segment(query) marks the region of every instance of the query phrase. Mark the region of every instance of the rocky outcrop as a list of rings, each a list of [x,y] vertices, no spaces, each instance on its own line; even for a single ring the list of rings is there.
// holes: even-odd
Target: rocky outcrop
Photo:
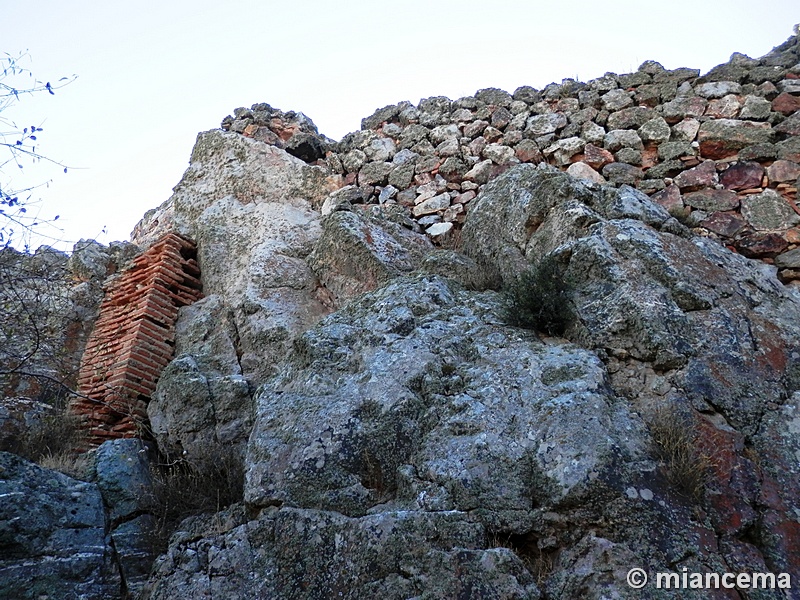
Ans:
[[[629,459],[627,482],[637,481],[649,466],[642,449],[643,428],[608,391],[602,364],[593,355],[573,346],[545,344],[530,333],[502,326],[503,305],[498,293],[468,293],[441,277],[421,277],[397,281],[350,304],[302,336],[283,370],[263,388],[248,453],[247,504],[266,508],[255,522],[227,525],[228,531],[195,542],[198,532],[184,535],[158,563],[151,598],[164,598],[208,592],[226,595],[241,589],[257,590],[259,597],[311,597],[342,592],[351,597],[385,596],[396,599],[427,593],[443,598],[458,588],[470,597],[539,598],[535,574],[504,543],[529,529],[542,507],[575,502],[621,484],[606,479],[614,462]],[[187,572],[182,566],[197,554],[210,568]]]
[[[468,213],[487,183],[516,164],[548,162],[592,182],[609,182],[636,199],[635,190],[653,197],[647,208],[672,231],[693,228],[694,232],[721,241],[749,256],[778,261],[784,282],[791,282],[795,244],[792,176],[791,131],[778,130],[793,97],[795,38],[758,61],[734,56],[729,66],[702,77],[692,69],[668,70],[649,60],[634,74],[610,74],[586,84],[568,80],[540,91],[525,86],[512,94],[491,88],[455,101],[440,97],[386,107],[363,121],[361,130],[336,143],[320,135],[312,122],[302,113],[282,112],[264,103],[238,109],[223,121],[222,130],[200,134],[187,172],[170,200],[145,216],[132,235],[135,242],[147,247],[159,234],[173,229],[197,241],[205,294],[215,297],[185,318],[207,322],[221,318],[219,332],[237,358],[210,369],[200,366],[213,359],[197,348],[197,339],[175,340],[185,355],[168,370],[149,410],[162,445],[179,452],[214,433],[223,439],[245,441],[251,421],[252,405],[244,398],[271,376],[297,336],[329,312],[396,277],[420,268],[454,277],[476,289],[499,283],[459,257],[452,260],[459,276],[432,251],[437,246],[457,246]]]
[[[245,503],[254,518],[226,513],[224,531],[210,531],[201,523],[190,524],[156,565],[150,598],[247,589],[269,596],[304,598],[341,591],[352,597],[437,595],[442,582],[471,581],[464,597],[639,597],[624,580],[631,563],[656,570],[800,572],[795,556],[797,479],[792,431],[797,394],[794,379],[800,300],[776,279],[773,267],[738,256],[710,239],[695,236],[638,189],[606,187],[575,179],[553,168],[521,165],[489,183],[475,202],[463,232],[464,246],[489,280],[511,286],[536,280],[546,265],[558,274],[555,292],[563,303],[561,338],[544,336],[509,324],[518,309],[494,291],[475,292],[437,274],[400,278],[354,300],[300,336],[277,374],[261,387],[248,449]],[[470,539],[437,538],[434,547],[423,532],[445,514],[458,532],[475,532]],[[680,457],[664,451],[664,430],[682,445]],[[404,549],[394,547],[397,534],[413,540]],[[294,551],[299,543],[328,551]],[[385,532],[378,538],[361,537],[364,530]],[[203,569],[185,568],[199,556]]]
[[[227,116],[221,123],[222,130],[235,132],[247,137],[284,149],[287,153],[311,164],[324,157],[327,149],[336,142],[319,134],[318,129],[308,117],[302,113],[291,111],[285,113],[265,103],[254,104],[251,109],[237,108],[232,116]]]
[[[88,583],[67,582],[57,592],[117,595],[139,590],[142,598],[226,597],[285,598],[656,598],[659,589],[632,590],[624,578],[634,565],[653,572],[774,572],[800,578],[798,443],[800,299],[794,286],[800,221],[796,207],[798,52],[796,36],[760,60],[737,55],[707,74],[645,62],[636,73],[507,92],[490,88],[456,101],[434,98],[382,108],[338,144],[323,138],[307,117],[259,104],[225,119],[222,130],[200,134],[187,172],[170,199],[143,219],[132,236],[146,250],[169,231],[196,240],[205,298],[177,312],[174,358],[162,373],[146,411],[158,449],[188,469],[201,466],[209,448],[224,448],[245,461],[244,498],[223,510],[183,521],[145,583],[150,556],[144,533],[152,526],[146,447],[135,439],[106,443],[96,452],[92,483],[78,484],[3,454],[9,498],[29,492],[35,510],[85,497],[98,507],[79,526],[106,536],[90,553],[61,556],[40,530],[76,525],[55,505],[60,522],[23,528],[17,500],[7,507],[9,527],[0,542],[11,549],[12,596],[25,578],[59,565],[89,573]],[[101,272],[103,251],[95,248],[75,264],[88,274]],[[707,590],[684,590],[686,597],[710,597]]]
[[[252,427],[253,405],[250,387],[239,365],[237,332],[232,312],[217,295],[212,295],[181,311],[176,326],[176,357],[161,374],[155,395],[148,407],[150,428],[162,452],[169,455],[198,459],[207,455],[207,449],[216,443],[240,448],[240,454],[244,454],[244,445]]]
[[[0,572],[0,593],[3,597],[25,599],[51,598],[101,600],[118,595],[119,583],[115,576],[110,552],[105,540],[106,526],[102,497],[96,485],[72,479],[63,474],[43,469],[9,453],[0,452]]]
[[[359,517],[379,505],[393,503],[405,510],[480,510],[486,523],[496,530],[522,520],[532,506],[582,496],[592,485],[600,485],[608,460],[635,459],[638,450],[625,433],[636,429],[607,393],[602,366],[593,355],[571,346],[547,346],[532,336],[502,325],[502,303],[496,294],[474,295],[436,277],[397,281],[337,312],[301,337],[283,372],[264,387],[258,401],[258,416],[249,448],[246,501],[253,506],[284,505],[332,510]],[[583,432],[576,447],[563,447],[558,440],[573,439]],[[511,364],[525,365],[522,369],[508,369]]]
[[[192,155],[191,164],[171,199],[144,217],[132,237],[146,247],[166,231],[176,231],[195,240],[205,299],[181,311],[176,322],[175,357],[160,379],[147,410],[152,429],[162,450],[190,457],[210,440],[241,445],[247,439],[252,421],[252,390],[273,372],[297,335],[331,310],[330,299],[306,261],[322,231],[319,209],[326,196],[340,184],[321,167],[310,166],[276,147],[233,133],[213,131],[200,134]]]
[[[139,439],[116,439],[104,443],[97,449],[92,458],[93,469],[90,475],[102,496],[107,530],[106,543],[114,563],[121,596],[135,597],[147,581],[155,555],[154,537],[157,517],[154,501],[150,463],[148,457],[152,449]]]
[[[420,266],[425,256],[433,251],[434,247],[425,236],[410,230],[411,225],[404,211],[395,206],[373,206],[365,211],[355,209],[348,203],[341,203],[323,221],[323,231],[308,259],[308,263],[328,293],[334,306],[342,306],[348,301],[362,293],[373,290],[398,276],[412,272]]]
[[[310,166],[275,147],[236,134],[211,131],[200,135],[192,155],[191,164],[171,199],[150,214],[137,227],[132,239],[146,246],[161,232],[173,229],[196,240],[205,296],[216,295],[232,313],[238,336],[241,367],[246,378],[258,382],[273,371],[275,360],[284,354],[295,332],[304,329],[329,310],[315,294],[318,286],[315,276],[304,262],[320,232],[319,209],[325,197],[339,185],[323,168]]]
[[[514,278],[514,268],[536,270],[549,263],[555,266],[563,307],[563,334],[586,348],[593,348],[606,362],[614,389],[652,426],[654,410],[665,407],[691,412],[715,465],[705,495],[706,524],[720,540],[741,547],[752,536],[761,541],[757,554],[771,569],[798,573],[800,567],[787,549],[800,541],[793,516],[798,496],[796,465],[791,457],[795,444],[785,433],[798,400],[795,377],[800,310],[797,296],[783,288],[771,267],[740,257],[706,238],[672,234],[669,219],[642,194],[631,189],[597,190],[550,169],[520,167],[486,188],[464,230],[465,245],[478,260],[505,280]],[[499,211],[507,214],[509,226],[502,234],[486,226]]]
[[[323,598],[327,597],[404,599],[418,596],[434,598],[462,597],[507,599],[524,598],[534,600],[540,597],[534,578],[517,555],[505,547],[485,549],[486,537],[482,526],[470,521],[467,515],[453,511],[422,514],[402,510],[357,518],[350,518],[339,513],[297,509],[267,509],[257,520],[248,522],[241,509],[219,513],[216,525],[208,519],[195,520],[175,535],[173,547],[155,563],[155,574],[144,597],[161,600],[199,596],[238,598],[244,594],[252,598]]]
[[[88,460],[87,481],[73,479],[59,472],[43,468],[10,453],[0,452],[0,578],[0,593],[4,598],[25,599],[57,598],[67,600],[100,600],[135,597],[147,580],[153,560],[154,507],[147,446],[141,440],[122,439],[107,442],[91,452]]]

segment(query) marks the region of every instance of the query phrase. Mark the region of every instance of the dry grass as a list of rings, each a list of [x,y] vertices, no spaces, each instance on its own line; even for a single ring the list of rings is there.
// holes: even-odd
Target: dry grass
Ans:
[[[557,550],[543,550],[538,547],[535,536],[528,534],[492,533],[489,537],[489,547],[502,547],[510,549],[517,555],[534,578],[537,586],[543,587],[546,581],[553,571],[556,563]]]
[[[10,451],[45,468],[58,471],[77,479],[86,479],[88,475],[87,471],[90,461],[88,456],[76,450],[85,446],[85,435],[79,425],[78,419],[64,411],[44,416],[40,419],[11,446]]]
[[[43,456],[38,462],[39,466],[63,473],[75,479],[84,480],[89,480],[94,461],[92,455],[85,453],[79,453],[72,452],[68,453],[51,454]]]
[[[151,510],[156,518],[157,525],[152,535],[154,551],[160,552],[166,549],[170,537],[182,520],[192,516],[219,511],[243,499],[244,477],[244,464],[239,448],[220,444],[211,444],[202,455],[193,457],[191,461],[183,458],[163,461],[150,465],[153,485]]]
[[[683,415],[673,407],[659,407],[654,413],[649,425],[656,455],[662,463],[668,480],[683,496],[698,502],[703,498],[713,464],[713,458],[703,451],[698,441],[697,429],[691,417]]]

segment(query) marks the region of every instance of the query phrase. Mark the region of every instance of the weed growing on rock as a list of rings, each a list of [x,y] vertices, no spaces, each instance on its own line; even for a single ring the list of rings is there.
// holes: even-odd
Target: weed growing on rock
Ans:
[[[656,454],[663,464],[668,481],[684,496],[694,501],[700,501],[704,495],[712,464],[712,458],[703,452],[699,444],[697,431],[691,419],[682,415],[676,409],[663,407],[656,410],[650,423],[650,431]]]
[[[87,455],[76,450],[85,446],[85,435],[77,418],[62,410],[54,414],[45,415],[39,419],[10,447],[9,451],[38,464],[42,467],[58,471],[77,479],[86,479],[90,461]]]
[[[559,336],[563,335],[571,316],[569,299],[564,281],[556,259],[548,255],[529,270],[522,273],[515,282],[506,289],[507,307],[507,319],[510,324],[543,332],[549,335]]]
[[[170,537],[182,521],[188,517],[218,511],[242,500],[244,484],[244,466],[239,447],[213,443],[199,456],[193,455],[191,459],[181,458],[152,463],[151,470],[153,484],[152,497],[152,511],[156,519],[156,526],[152,534],[154,550],[160,552],[166,549]]]
[[[489,537],[489,547],[502,547],[510,549],[517,555],[534,578],[538,586],[544,586],[547,579],[554,570],[557,556],[557,549],[544,550],[538,547],[537,538],[532,534],[491,533]]]

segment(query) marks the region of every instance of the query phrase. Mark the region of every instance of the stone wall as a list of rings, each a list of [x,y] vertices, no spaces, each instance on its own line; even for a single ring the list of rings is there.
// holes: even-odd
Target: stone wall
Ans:
[[[730,61],[701,76],[698,69],[681,68],[668,70],[654,60],[643,63],[635,73],[619,75],[612,73],[585,83],[567,79],[539,90],[523,85],[512,94],[492,87],[458,100],[436,97],[384,107],[362,121],[362,130],[345,136],[339,144],[317,134],[312,122],[301,113],[284,113],[264,103],[238,109],[222,122],[222,128],[287,149],[290,153],[340,174],[348,190],[339,196],[353,204],[400,204],[436,242],[461,227],[471,203],[487,182],[515,164],[547,162],[587,180],[633,186],[649,195],[697,233],[716,238],[734,251],[778,265],[784,282],[800,279],[800,213],[796,204],[800,159],[800,49],[795,36],[759,60],[735,52]]]
[[[171,361],[174,345],[174,329],[179,307],[191,304],[202,296],[194,242],[173,233],[167,233],[145,252],[135,258],[131,266],[108,283],[98,317],[82,358],[78,381],[78,394],[70,404],[71,411],[80,417],[89,434],[89,443],[96,446],[109,439],[138,436],[137,424],[146,420],[146,408],[161,371]]]

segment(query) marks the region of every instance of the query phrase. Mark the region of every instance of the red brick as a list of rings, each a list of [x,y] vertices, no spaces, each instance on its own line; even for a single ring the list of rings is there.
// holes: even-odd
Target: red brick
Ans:
[[[182,250],[194,251],[194,243],[176,234],[167,234],[143,254],[135,258],[130,268],[111,279],[104,288],[105,298],[101,306],[101,313],[86,347],[78,380],[80,393],[91,398],[76,398],[71,404],[72,412],[82,415],[83,424],[89,431],[89,445],[97,445],[107,439],[136,435],[138,428],[133,419],[143,420],[146,416],[144,403],[137,396],[150,397],[161,371],[171,358],[173,349],[169,343],[174,339],[174,325],[179,306],[187,305],[202,297],[199,267],[195,259],[182,257]]]

